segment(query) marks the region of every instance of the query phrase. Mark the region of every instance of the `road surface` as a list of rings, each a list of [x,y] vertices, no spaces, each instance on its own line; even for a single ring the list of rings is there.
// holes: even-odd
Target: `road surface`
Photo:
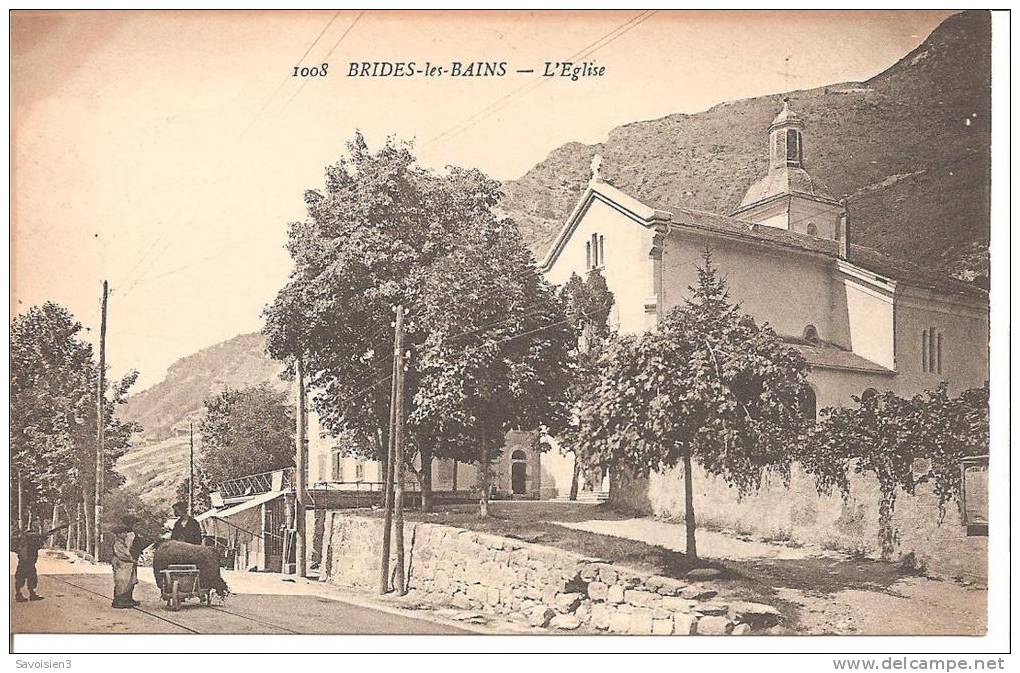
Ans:
[[[112,576],[107,572],[40,573],[38,592],[45,597],[42,601],[15,603],[11,598],[11,633],[117,633],[290,634],[467,634],[471,632],[449,625],[362,606],[310,593],[233,593],[224,605],[202,606],[195,600],[188,601],[180,612],[170,612],[161,600],[156,585],[143,581],[137,585],[134,596],[142,603],[137,609],[115,609],[111,608]]]

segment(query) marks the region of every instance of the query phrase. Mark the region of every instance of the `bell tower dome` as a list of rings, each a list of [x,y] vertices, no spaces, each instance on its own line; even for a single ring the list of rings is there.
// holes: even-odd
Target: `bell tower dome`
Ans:
[[[803,157],[803,126],[799,116],[789,109],[789,98],[784,98],[782,110],[774,119],[768,130],[770,142],[770,170],[786,167],[801,168]]]
[[[769,147],[768,173],[748,189],[740,205],[732,212],[733,216],[751,223],[780,228],[829,239],[835,239],[839,220],[843,207],[818,180],[814,179],[804,168],[804,126],[800,116],[790,108],[790,98],[784,98],[782,109],[768,127]]]

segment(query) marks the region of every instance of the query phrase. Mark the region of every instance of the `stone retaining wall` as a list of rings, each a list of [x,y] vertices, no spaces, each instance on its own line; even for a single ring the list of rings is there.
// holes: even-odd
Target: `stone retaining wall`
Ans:
[[[780,622],[780,613],[770,606],[743,602],[722,603],[711,583],[717,571],[694,571],[695,577],[687,581],[644,574],[601,560],[587,558],[558,549],[436,524],[409,522],[405,524],[406,574],[410,597],[435,604],[473,610],[540,627],[564,631],[604,631],[633,634],[740,634],[769,628]],[[326,581],[373,592],[378,588],[378,558],[381,545],[382,520],[345,511],[329,512],[324,531]]]

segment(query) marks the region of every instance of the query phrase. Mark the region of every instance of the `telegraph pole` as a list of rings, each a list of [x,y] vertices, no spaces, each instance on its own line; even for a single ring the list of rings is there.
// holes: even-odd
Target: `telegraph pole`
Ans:
[[[189,517],[194,515],[194,446],[193,421],[189,421],[189,480],[188,505]]]
[[[97,434],[94,514],[93,553],[94,560],[98,563],[101,547],[102,515],[102,499],[104,488],[105,474],[105,373],[106,359],[105,346],[107,323],[108,282],[104,279],[102,286],[101,320],[100,329],[97,398]]]
[[[303,363],[301,355],[296,361],[297,401],[296,426],[296,495],[295,499],[297,520],[296,525],[297,538],[296,559],[298,577],[306,577],[307,571],[306,557],[307,547],[305,518],[306,486],[306,447],[305,443],[306,425],[305,420],[306,408]]]
[[[396,563],[394,584],[398,595],[404,596],[407,592],[405,584],[403,509],[404,491],[404,437],[405,411],[404,359],[403,306],[397,306],[397,323],[394,358],[394,369],[396,380],[394,384],[396,393],[395,400],[393,457],[394,463],[394,510],[393,523],[395,530]]]
[[[397,423],[397,362],[395,358],[390,369],[390,430],[388,435],[386,463],[384,467],[387,473],[382,479],[382,537],[382,550],[379,562],[379,594],[386,593],[390,590],[390,530],[393,526],[393,460],[396,453],[394,449],[394,443],[396,436],[394,429]]]

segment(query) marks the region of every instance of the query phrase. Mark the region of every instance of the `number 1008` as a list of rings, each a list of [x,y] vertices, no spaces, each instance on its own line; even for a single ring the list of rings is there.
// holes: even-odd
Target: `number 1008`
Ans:
[[[319,66],[304,67],[294,66],[293,73],[293,77],[325,77],[328,73],[328,63],[323,63]]]

